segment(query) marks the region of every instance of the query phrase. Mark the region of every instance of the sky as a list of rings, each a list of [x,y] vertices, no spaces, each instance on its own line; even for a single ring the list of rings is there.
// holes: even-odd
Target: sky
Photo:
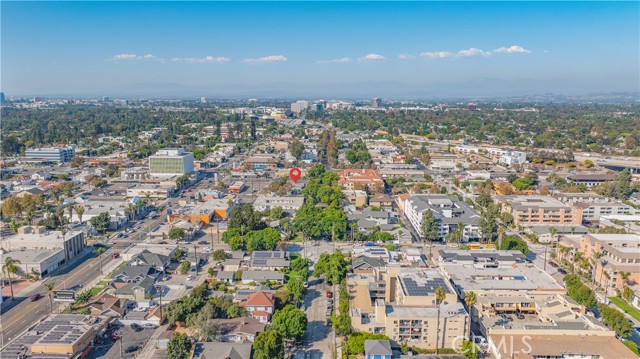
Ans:
[[[572,94],[640,91],[640,2],[117,2],[13,2],[1,0],[0,88],[8,96],[60,95],[79,96],[291,96],[360,97],[501,96],[548,93]]]

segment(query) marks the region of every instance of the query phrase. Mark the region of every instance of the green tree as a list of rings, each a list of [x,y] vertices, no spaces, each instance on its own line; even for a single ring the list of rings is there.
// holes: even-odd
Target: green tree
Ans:
[[[191,341],[187,335],[179,333],[174,333],[168,343],[167,348],[167,359],[187,359],[190,355],[192,345]]]
[[[478,354],[480,350],[475,344],[469,340],[464,340],[461,347],[461,351],[466,358],[469,359],[476,359],[478,358]]]
[[[85,211],[85,207],[81,205],[77,205],[74,207],[74,211],[75,211],[79,221],[81,224],[83,223],[82,218]]]
[[[284,350],[282,336],[277,330],[268,330],[258,334],[255,338],[253,345],[254,352],[252,357],[255,359],[284,359]]]
[[[12,284],[12,280],[11,275],[17,275],[19,268],[18,264],[20,264],[20,261],[7,256],[3,265],[2,266],[2,271],[7,277],[9,281],[11,297],[12,301],[14,298],[14,294]]]
[[[299,339],[303,337],[307,328],[307,318],[304,312],[295,306],[290,304],[275,312],[272,319],[271,328],[278,331],[285,339]]]
[[[174,227],[170,229],[168,233],[169,239],[178,241],[183,239],[185,235],[186,234],[184,229],[178,227]]]
[[[348,343],[349,354],[355,355],[359,355],[364,354],[364,342],[367,340],[389,340],[388,336],[381,334],[377,334],[366,332],[356,332],[349,336]]]
[[[227,253],[223,250],[221,249],[213,252],[212,256],[213,260],[218,262],[225,261],[229,257]]]
[[[191,267],[191,263],[188,261],[183,261],[180,265],[179,269],[182,274],[185,274],[189,271]]]
[[[305,148],[303,143],[296,139],[292,142],[291,142],[289,146],[289,150],[292,156],[298,160],[300,159],[303,153]]]
[[[103,212],[97,216],[90,219],[90,222],[93,227],[97,230],[101,232],[104,232],[109,226],[111,222],[111,218],[108,212]]]
[[[499,244],[497,240],[495,243],[497,249],[504,250],[520,250],[523,254],[528,255],[529,249],[527,243],[521,238],[515,235],[511,235],[503,238],[500,246],[498,247]]]
[[[436,218],[431,210],[427,210],[423,215],[421,226],[422,235],[424,240],[425,245],[428,240],[430,244],[430,257],[432,252],[433,242],[439,239],[439,229],[440,225]]]
[[[55,284],[55,282],[49,282],[44,284],[44,287],[48,297],[50,306],[50,313],[53,313],[53,307],[52,294]]]
[[[601,303],[598,307],[600,314],[603,319],[604,324],[608,326],[612,330],[616,332],[616,334],[623,338],[627,338],[632,335],[633,329],[633,325],[626,318],[623,313],[615,309]]]
[[[347,264],[341,251],[337,250],[332,254],[322,253],[314,268],[314,276],[318,277],[324,274],[328,283],[338,283],[345,277]]]

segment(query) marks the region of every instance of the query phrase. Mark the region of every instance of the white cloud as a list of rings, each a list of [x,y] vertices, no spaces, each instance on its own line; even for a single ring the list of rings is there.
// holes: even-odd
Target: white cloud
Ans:
[[[420,54],[420,56],[434,59],[445,58],[454,57],[455,55],[454,53],[446,51],[440,51],[436,52],[424,52]]]
[[[280,55],[271,55],[269,56],[262,57],[256,58],[249,58],[244,60],[245,63],[252,64],[268,63],[281,62],[285,62],[288,60],[286,56]]]
[[[461,50],[455,55],[458,57],[469,57],[480,56],[487,57],[491,56],[491,52],[487,52],[483,50],[476,48],[471,48],[466,50]]]
[[[415,58],[415,56],[410,54],[400,54],[399,53],[398,58],[402,60],[413,59]]]
[[[348,57],[344,57],[342,58],[335,59],[329,60],[321,60],[316,63],[320,64],[339,63],[348,63],[352,61],[352,59]]]
[[[113,61],[149,61],[147,60],[163,61],[163,59],[159,58],[156,56],[152,54],[136,55],[138,54],[130,54],[122,53],[124,54],[119,54],[115,55],[110,59]]]
[[[498,53],[505,53],[509,54],[520,53],[520,54],[525,53],[531,53],[531,50],[529,50],[517,45],[513,45],[509,47],[501,47],[494,50],[493,52]]]
[[[173,58],[172,60],[176,62],[197,63],[225,63],[230,61],[230,59],[225,57],[204,56],[206,57],[199,58],[195,57],[183,58]]]
[[[384,60],[387,58],[382,55],[373,53],[371,53],[359,58],[359,61],[377,61]]]

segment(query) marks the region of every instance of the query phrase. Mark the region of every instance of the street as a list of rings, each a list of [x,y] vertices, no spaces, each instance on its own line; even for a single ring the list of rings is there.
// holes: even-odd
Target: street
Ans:
[[[309,286],[306,294],[304,298],[304,305],[308,321],[307,331],[301,349],[295,353],[295,359],[312,359],[331,358],[335,350],[335,334],[332,328],[327,325],[327,300],[325,293],[328,288],[323,280],[310,277],[309,282]]]

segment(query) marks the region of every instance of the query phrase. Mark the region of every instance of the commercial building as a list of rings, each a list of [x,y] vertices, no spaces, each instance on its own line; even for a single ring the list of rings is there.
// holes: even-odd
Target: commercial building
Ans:
[[[578,207],[563,203],[549,196],[517,196],[510,195],[506,196],[498,196],[497,200],[503,204],[502,210],[511,214],[516,224],[525,226],[539,224],[578,225],[582,224],[582,209]]]
[[[48,274],[53,270],[59,268],[84,252],[86,246],[84,232],[76,230],[72,230],[64,234],[57,231],[49,231],[44,227],[26,226],[18,229],[18,233],[14,236],[6,239],[0,242],[0,248],[4,251],[4,255],[19,261],[18,265],[22,273],[37,273],[43,276]]]
[[[73,146],[69,146],[67,147],[52,147],[30,148],[25,151],[25,156],[26,160],[30,161],[49,162],[56,162],[60,163],[67,162],[71,161],[75,154],[75,150]]]
[[[181,219],[186,216],[192,220],[200,220],[203,225],[208,225],[217,221],[226,220],[231,208],[228,199],[210,199],[204,202],[189,203],[177,210],[173,210],[169,217],[170,222]]]
[[[179,148],[177,149],[164,149],[160,150],[154,155],[149,157],[149,172],[151,176],[157,176],[161,177],[166,176],[173,176],[187,174],[194,171],[194,158],[193,153],[185,152],[183,148]]]
[[[478,213],[464,202],[453,196],[420,194],[408,197],[404,203],[404,213],[414,229],[421,236],[423,236],[422,227],[423,216],[427,211],[431,211],[440,225],[439,230],[439,237],[443,238],[448,234],[453,232],[458,228],[459,224],[464,224],[464,229],[462,239],[464,241],[479,238],[479,232],[478,225],[480,217]]]
[[[352,325],[355,330],[388,335],[390,339],[423,348],[446,347],[459,347],[462,343],[456,343],[455,337],[467,335],[469,328],[469,317],[463,306],[458,302],[452,287],[438,270],[412,270],[398,266],[388,266],[384,268],[373,268],[373,274],[348,274],[347,281],[351,299],[350,312]],[[435,290],[440,287],[444,288],[446,295],[445,300],[440,305],[440,321],[438,324],[438,308],[435,298]]]
[[[246,167],[250,169],[257,170],[276,170],[278,166],[279,161],[274,157],[262,156],[256,156],[248,158],[244,161]]]
[[[169,184],[141,184],[133,187],[127,188],[126,192],[126,196],[129,198],[137,197],[142,198],[148,197],[150,198],[165,199],[170,197],[173,193],[175,189],[175,185]]]
[[[291,104],[290,108],[292,112],[298,115],[309,108],[310,103],[307,101],[300,100]]]
[[[268,210],[275,208],[281,208],[286,211],[296,211],[303,205],[304,201],[304,197],[300,196],[278,196],[274,194],[267,194],[265,195],[259,195],[253,204],[255,210],[259,211],[263,211]]]
[[[596,187],[606,182],[615,181],[616,175],[612,173],[579,173],[577,174],[566,177],[571,181],[576,184],[582,184],[589,188]]]
[[[61,359],[81,357],[84,350],[90,346],[95,337],[106,329],[107,317],[70,314],[51,314],[37,324],[30,330],[23,333],[0,351],[0,357],[5,358],[57,358]]]

